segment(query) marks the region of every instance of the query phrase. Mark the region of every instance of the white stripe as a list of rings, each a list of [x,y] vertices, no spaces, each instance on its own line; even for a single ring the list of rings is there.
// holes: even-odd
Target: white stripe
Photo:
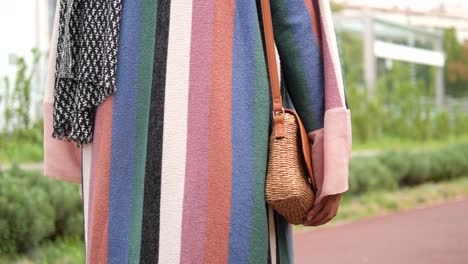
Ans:
[[[278,80],[280,83],[280,88],[281,86],[281,77],[282,79],[281,72],[281,62],[279,54],[276,43],[275,42],[274,48],[275,46],[275,57],[277,62],[277,66]]]
[[[82,148],[83,157],[82,161],[83,169],[83,208],[84,212],[85,236],[85,245],[89,244],[88,243],[88,219],[89,197],[89,182],[91,171],[92,142],[88,144],[83,144],[83,150]]]
[[[326,38],[328,45],[328,47],[332,61],[333,67],[335,72],[336,78],[341,100],[342,100],[342,105],[345,106],[345,100],[343,80],[340,61],[338,52],[338,48],[335,33],[330,6],[329,0],[320,0],[319,3],[321,16],[320,21],[322,22],[324,31],[323,34]]]
[[[165,97],[163,142],[161,188],[160,215],[159,263],[163,264],[180,263],[182,218],[185,172],[186,152],[189,73],[191,29],[192,10],[191,1],[179,0],[172,0],[171,3],[169,36],[168,45],[167,65]]]
[[[271,258],[271,262],[272,264],[276,264],[277,263],[276,248],[277,248],[276,241],[276,234],[274,216],[273,209],[269,206],[268,205],[269,223],[269,230],[270,246]]]

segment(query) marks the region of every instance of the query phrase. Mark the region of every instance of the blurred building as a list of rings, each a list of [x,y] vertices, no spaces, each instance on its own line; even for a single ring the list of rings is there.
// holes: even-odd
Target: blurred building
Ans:
[[[376,87],[379,74],[392,65],[394,61],[409,63],[413,79],[421,78],[415,74],[417,66],[424,66],[435,70],[431,81],[434,85],[436,105],[440,107],[446,103],[444,81],[444,75],[445,57],[443,43],[443,28],[457,27],[459,41],[466,41],[468,37],[468,17],[434,11],[424,12],[407,9],[403,10],[395,7],[388,7],[354,4],[344,0],[345,4],[339,12],[334,12],[335,28],[340,42],[340,33],[345,32],[352,34],[354,38],[361,42],[362,52],[362,60],[352,62],[363,65],[363,83],[368,90],[370,94],[375,94]],[[346,40],[341,40],[342,45]]]
[[[428,5],[432,1],[419,1],[426,4],[424,9],[421,5],[412,5],[411,3],[416,1],[404,1],[407,5],[398,6],[398,1],[392,5],[390,1],[382,4],[382,1],[369,1],[349,0],[345,1],[335,0],[335,2],[344,4],[345,8],[342,12],[345,15],[351,15],[361,14],[365,11],[379,18],[411,27],[422,27],[428,30],[451,28],[455,28],[457,32],[457,36],[460,42],[468,42],[468,2],[460,1],[440,1],[436,2],[432,5]],[[365,4],[361,3],[369,2]]]

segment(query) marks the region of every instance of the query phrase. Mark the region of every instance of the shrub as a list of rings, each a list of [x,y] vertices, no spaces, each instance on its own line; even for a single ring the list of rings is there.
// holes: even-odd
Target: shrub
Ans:
[[[357,157],[352,159],[350,163],[350,193],[363,193],[372,190],[392,190],[399,187],[416,185],[428,182],[435,182],[453,179],[468,175],[468,143],[459,143],[429,150],[419,151],[402,151],[398,152],[392,151],[369,157]]]
[[[354,193],[363,193],[372,190],[394,189],[399,185],[396,179],[392,177],[390,170],[385,166],[383,164],[378,158],[374,157],[362,157],[353,159],[350,168],[350,191]]]
[[[461,106],[456,106],[454,110],[455,111],[455,115],[454,119],[455,127],[454,129],[455,135],[459,136],[468,133],[468,113],[467,115]]]
[[[445,110],[441,110],[435,115],[433,123],[434,123],[433,132],[432,136],[437,139],[441,139],[445,138],[452,133],[450,118],[450,114]]]
[[[378,160],[388,169],[390,174],[393,179],[399,183],[409,172],[412,167],[411,158],[411,154],[407,151],[399,151],[401,152],[393,151],[388,151],[390,152],[383,153],[378,156]]]
[[[468,144],[464,143],[463,144],[451,145],[441,148],[428,151],[413,152],[408,159],[411,163],[411,165],[408,171],[401,179],[401,185],[412,185],[424,183],[428,181],[436,182],[437,181],[448,180],[463,176],[468,174]]]
[[[7,253],[23,252],[30,248],[35,246],[43,240],[65,235],[82,235],[83,229],[80,200],[78,186],[46,178],[39,173],[23,171],[15,166],[7,172],[0,172],[0,241],[0,254]]]

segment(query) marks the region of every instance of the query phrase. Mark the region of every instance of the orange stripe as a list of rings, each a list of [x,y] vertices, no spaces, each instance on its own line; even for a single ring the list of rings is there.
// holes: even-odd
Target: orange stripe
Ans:
[[[321,34],[319,22],[319,17],[317,17],[317,13],[313,5],[312,1],[308,0],[304,0],[305,5],[308,11],[311,21],[315,37],[319,48],[322,54],[323,54],[322,45]]]
[[[231,199],[231,172],[232,161],[231,152],[232,148],[231,141],[231,119],[232,67],[233,23],[235,5],[234,0],[214,1],[214,21],[213,42],[212,73],[210,101],[210,111],[209,116],[210,120],[209,137],[208,172],[208,187],[206,231],[205,263],[228,263],[229,234]]]
[[[97,144],[96,148],[96,159],[92,162],[96,162],[94,176],[94,185],[92,213],[93,216],[90,233],[91,234],[90,241],[90,255],[89,257],[90,263],[107,263],[108,245],[108,232],[109,190],[111,139],[113,100],[113,96],[111,96],[102,103],[98,108],[96,115],[96,123],[99,123],[100,130],[96,131],[98,139],[96,139]]]

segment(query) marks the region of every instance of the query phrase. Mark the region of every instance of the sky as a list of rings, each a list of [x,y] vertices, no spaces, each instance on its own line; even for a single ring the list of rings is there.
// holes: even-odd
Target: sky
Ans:
[[[35,18],[34,5],[27,5],[32,1],[24,0],[17,0],[13,1],[9,1],[0,3],[0,36],[3,36],[3,41],[0,41],[0,61],[1,59],[0,68],[2,75],[5,71],[4,67],[8,65],[4,62],[8,62],[8,55],[13,53],[18,54],[25,54],[32,48],[35,42],[35,29],[34,24]]]
[[[334,0],[334,2],[341,3],[346,2],[352,4],[360,4],[379,7],[392,7],[396,6],[400,8],[405,9],[409,7],[415,11],[428,11],[432,9],[437,8],[441,3],[445,3],[446,7],[452,9],[460,14],[468,12],[468,1],[464,0],[390,0],[392,1],[386,0]]]

